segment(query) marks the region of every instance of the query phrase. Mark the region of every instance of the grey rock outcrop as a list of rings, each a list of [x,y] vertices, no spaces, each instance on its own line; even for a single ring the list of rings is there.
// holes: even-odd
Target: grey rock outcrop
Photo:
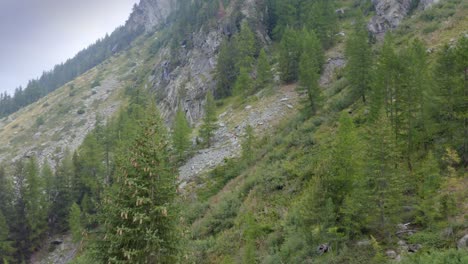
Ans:
[[[431,7],[431,6],[440,2],[440,0],[420,0],[419,4],[418,9],[423,10],[425,10]]]
[[[376,35],[384,34],[387,30],[396,28],[408,13],[411,7],[411,0],[373,0],[372,2],[375,8],[376,14],[371,20],[368,24],[369,31]]]
[[[368,30],[372,33],[377,36],[382,36],[386,31],[397,28],[401,22],[410,12],[414,7],[412,6],[413,2],[412,0],[372,0],[376,13],[376,14],[371,20],[368,24]],[[419,5],[416,7],[420,10],[424,10],[429,8],[433,5],[441,1],[439,0],[420,0]]]
[[[233,32],[230,28],[233,23],[231,16],[238,7],[247,19],[263,19],[253,16],[259,13],[256,9],[258,0],[249,0],[244,2],[239,6],[239,2],[234,1],[228,6],[226,6],[225,16],[218,18],[216,25],[205,26],[187,36],[185,40],[182,40],[176,53],[168,48],[162,48],[157,54],[158,60],[153,69],[150,79],[149,86],[156,92],[158,105],[162,115],[169,124],[172,122],[179,104],[184,110],[188,120],[191,124],[195,124],[203,117],[204,113],[205,96],[208,91],[214,91],[216,84],[214,76],[218,53],[222,40]],[[258,27],[253,30],[259,39],[265,42],[269,41],[265,29]],[[168,1],[170,0],[156,0],[160,2]],[[185,45],[189,41],[192,45]]]
[[[457,248],[461,250],[461,249],[468,250],[468,234],[467,234],[461,238],[457,243]]]
[[[133,11],[128,20],[125,27],[131,31],[138,31],[142,28],[144,28],[144,31],[148,32],[152,30],[156,27],[165,24],[168,16],[174,10],[176,2],[175,0],[141,0],[139,4],[134,6]]]

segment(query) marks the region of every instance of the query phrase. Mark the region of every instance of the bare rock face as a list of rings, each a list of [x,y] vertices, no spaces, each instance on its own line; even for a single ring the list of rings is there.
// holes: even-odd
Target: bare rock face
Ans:
[[[438,3],[439,2],[441,1],[439,0],[420,0],[420,2],[418,8],[421,10],[425,10],[429,8],[433,5]]]
[[[134,9],[127,22],[125,26],[131,31],[138,31],[142,29],[147,32],[152,31],[155,27],[166,24],[166,20],[170,13],[174,10],[175,6],[175,0],[140,0],[139,4],[134,6]]]
[[[369,23],[368,26],[369,31],[376,35],[384,34],[387,30],[396,28],[408,13],[411,7],[411,0],[373,0],[372,2],[375,8],[376,12],[376,16],[373,17]]]
[[[149,87],[155,91],[158,105],[163,118],[170,124],[174,118],[179,105],[182,107],[190,124],[196,124],[204,115],[205,96],[208,91],[214,91],[216,84],[214,73],[217,62],[219,48],[223,39],[231,34],[233,30],[229,30],[229,26],[233,24],[231,20],[235,8],[240,8],[241,12],[249,19],[262,19],[253,16],[260,12],[256,11],[258,0],[247,0],[240,5],[236,5],[237,1],[233,1],[229,6],[226,6],[226,13],[223,18],[219,18],[215,26],[206,26],[193,33],[181,42],[176,54],[172,53],[167,47],[160,50],[156,56],[159,58],[153,69],[149,82]],[[253,29],[259,39],[266,42],[268,38],[264,29],[260,27]],[[151,1],[163,2],[171,0],[152,0]],[[186,42],[193,43],[187,47]]]

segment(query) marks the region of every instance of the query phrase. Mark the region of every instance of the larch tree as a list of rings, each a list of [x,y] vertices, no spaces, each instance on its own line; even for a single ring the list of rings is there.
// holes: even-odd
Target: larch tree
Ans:
[[[82,215],[80,207],[75,203],[73,203],[69,210],[68,222],[70,231],[72,235],[72,239],[75,243],[80,241],[82,237],[82,233],[83,229],[82,224]]]
[[[295,81],[298,79],[299,67],[299,61],[302,49],[302,44],[299,36],[297,31],[293,29],[288,27],[285,31],[280,42],[279,55],[279,67],[281,74],[281,80],[285,83],[290,83]]]
[[[217,82],[215,93],[216,98],[223,98],[232,95],[232,90],[238,74],[238,69],[236,66],[236,51],[233,43],[227,39],[226,39],[221,43],[216,66],[215,70],[215,74]]]
[[[244,21],[241,25],[240,32],[235,36],[235,40],[237,55],[237,60],[236,65],[237,71],[244,67],[249,73],[252,68],[254,61],[254,57],[256,53],[256,41],[255,36],[248,23],[248,22]]]
[[[244,95],[248,94],[252,92],[252,82],[253,84],[251,77],[250,77],[248,69],[244,67],[240,68],[239,76],[238,76],[234,86],[233,94],[236,95]]]
[[[3,213],[0,210],[0,262],[3,263],[8,263],[12,261],[14,250],[12,241],[9,240],[9,227],[7,223],[6,219]]]
[[[364,103],[366,102],[366,94],[370,88],[371,82],[372,56],[370,43],[369,43],[367,27],[362,14],[356,19],[354,26],[353,33],[351,34],[346,42],[345,53],[348,61],[346,67],[346,76],[349,81],[354,96],[361,97]]]
[[[214,99],[214,98],[211,92],[208,92],[206,96],[205,111],[205,116],[203,119],[203,123],[200,130],[200,135],[203,140],[203,143],[207,145],[209,147],[211,143],[211,139],[217,126],[216,124],[217,120],[216,109],[216,105]]]
[[[309,108],[314,115],[320,104],[322,98],[319,84],[320,74],[320,68],[322,67],[323,59],[323,52],[319,41],[314,32],[309,32],[303,29],[303,42],[302,53],[300,57],[299,66],[299,88],[307,94]]]
[[[268,60],[267,54],[266,53],[264,49],[262,49],[259,54],[259,56],[257,60],[257,77],[255,83],[255,90],[257,91],[264,88],[268,88],[271,84],[273,81],[273,75],[271,71],[271,66]]]
[[[172,140],[177,157],[180,160],[184,159],[186,151],[190,148],[191,143],[190,138],[191,129],[185,115],[183,108],[179,105],[174,122],[172,136]]]
[[[397,142],[393,134],[389,120],[385,114],[381,113],[376,121],[369,127],[368,156],[366,157],[367,161],[365,179],[366,189],[366,194],[363,201],[367,215],[372,215],[368,226],[380,234],[383,238],[390,239],[394,232],[395,227],[399,220],[399,215],[402,205],[402,188],[403,184],[402,180],[404,172],[397,166],[399,158],[397,146]]]

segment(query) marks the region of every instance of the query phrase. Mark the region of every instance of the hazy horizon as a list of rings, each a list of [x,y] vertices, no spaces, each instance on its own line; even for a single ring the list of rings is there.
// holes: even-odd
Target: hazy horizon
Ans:
[[[43,0],[39,1],[27,0],[0,0],[0,35],[4,39],[0,44],[0,92],[7,91],[11,93],[19,86],[25,86],[29,80],[38,78],[45,71],[49,71],[55,66],[73,57],[80,51],[111,32],[117,27],[124,24],[131,12],[132,6],[140,0]]]

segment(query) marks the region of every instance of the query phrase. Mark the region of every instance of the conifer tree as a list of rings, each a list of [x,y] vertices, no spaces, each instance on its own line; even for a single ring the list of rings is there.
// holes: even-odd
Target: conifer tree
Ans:
[[[24,193],[22,194],[25,200],[26,219],[29,232],[29,238],[31,242],[31,250],[34,250],[40,246],[42,237],[47,229],[47,198],[44,192],[44,183],[39,174],[39,168],[34,157],[32,157],[26,164],[25,172],[26,174],[26,180],[27,184]]]
[[[279,60],[279,67],[281,74],[281,79],[284,83],[288,83],[296,81],[298,77],[299,67],[299,61],[302,50],[302,44],[299,35],[294,29],[287,27],[283,35],[280,43]]]
[[[242,95],[249,94],[252,90],[252,81],[250,77],[249,72],[246,67],[242,67],[241,66],[239,75],[234,86],[233,94],[236,95]]]
[[[8,218],[9,217],[7,216],[12,214],[12,209],[11,203],[13,195],[12,182],[9,180],[4,167],[0,164],[0,210],[4,215],[4,216]]]
[[[75,203],[74,202],[70,208],[68,219],[69,228],[72,235],[72,238],[75,243],[80,241],[82,236],[82,229],[83,231],[81,220],[82,215],[81,214],[81,210],[79,206]]]
[[[53,186],[50,195],[51,202],[49,206],[49,212],[48,221],[51,229],[57,232],[62,232],[68,228],[67,222],[66,221],[68,217],[69,209],[73,201],[73,190],[78,187],[78,184],[73,184],[74,175],[75,173],[71,153],[67,151],[66,152],[61,162],[57,165],[53,179]]]
[[[12,257],[14,252],[14,249],[12,245],[12,241],[9,240],[9,227],[2,211],[0,209],[0,262],[3,263],[8,263],[12,261]]]
[[[431,88],[428,82],[429,78],[428,73],[428,66],[426,50],[422,43],[418,40],[415,40],[408,49],[404,51],[403,58],[404,68],[400,77],[403,81],[402,86],[402,92],[400,98],[400,105],[402,113],[400,122],[401,134],[397,135],[404,140],[404,145],[402,151],[406,160],[409,169],[412,170],[413,156],[414,152],[424,143],[429,140],[432,128],[428,113],[429,106],[428,98],[431,94]]]
[[[174,148],[179,160],[181,160],[185,157],[185,153],[189,148],[191,143],[189,138],[191,131],[191,129],[189,125],[184,112],[181,106],[179,106],[174,122],[173,128],[172,139],[174,146]]]
[[[353,92],[356,97],[361,97],[364,103],[366,102],[366,95],[370,87],[371,79],[372,59],[371,48],[368,39],[368,31],[363,17],[361,13],[360,16],[356,19],[353,32],[349,37],[346,44],[345,54],[348,60],[346,67],[346,76],[350,83]]]
[[[321,101],[321,91],[319,85],[320,71],[323,61],[323,53],[319,42],[314,32],[310,32],[303,30],[303,49],[302,53],[300,57],[299,68],[299,79],[300,89],[306,92],[308,100],[308,104],[312,113],[315,114]]]
[[[417,218],[417,221],[424,225],[431,227],[435,222],[435,221],[438,216],[438,212],[434,205],[437,204],[437,200],[438,196],[437,193],[440,187],[441,182],[441,178],[437,160],[435,158],[432,152],[429,152],[425,158],[419,166],[418,171],[419,188],[417,194],[418,192],[418,204],[419,214]]]
[[[215,94],[217,98],[221,98],[229,96],[232,94],[232,90],[238,74],[238,69],[236,63],[236,56],[237,56],[235,48],[232,42],[226,39],[220,44],[220,50],[218,56],[215,72],[217,83]]]
[[[320,39],[324,48],[329,48],[333,43],[333,38],[337,30],[337,18],[335,4],[333,0],[316,0],[312,1],[303,1],[305,2],[301,8],[304,9],[305,23],[307,27],[315,30],[319,39]]]
[[[11,223],[11,229],[12,235],[17,251],[15,257],[19,262],[26,261],[29,257],[39,246],[47,227],[47,222],[46,197],[44,193],[44,186],[39,176],[37,164],[34,158],[31,158],[27,161],[17,161],[15,165],[14,177],[16,197],[14,203],[14,213],[16,221]]]
[[[257,62],[257,79],[256,77],[255,87],[256,91],[257,91],[264,88],[268,88],[271,84],[273,80],[273,76],[271,71],[271,67],[264,49],[263,48],[260,52]]]
[[[241,25],[241,29],[239,33],[235,37],[237,56],[236,68],[239,70],[244,67],[249,73],[252,68],[254,60],[254,57],[256,53],[256,41],[255,36],[250,27],[248,23],[245,20]]]
[[[396,135],[399,130],[399,106],[401,94],[402,92],[400,76],[402,67],[399,59],[395,51],[392,34],[389,32],[385,37],[381,53],[377,61],[374,73],[374,80],[371,92],[371,101],[370,105],[371,109],[371,119],[377,118],[383,108],[389,118]]]
[[[102,220],[105,233],[103,240],[102,260],[107,263],[175,263],[177,258],[177,242],[179,234],[177,234],[177,214],[174,207],[176,172],[169,159],[170,155],[168,137],[164,124],[159,115],[155,106],[151,106],[139,132],[130,149],[119,154],[117,162],[118,170],[116,182],[104,200]]]
[[[459,104],[458,113],[459,118],[462,119],[463,125],[463,135],[459,134],[462,139],[462,144],[461,156],[464,168],[468,168],[468,108],[466,103],[468,100],[468,36],[465,35],[458,40],[456,49],[455,49],[457,61],[457,71],[461,77],[462,81],[461,80],[462,85],[461,85],[463,92],[463,99],[459,99],[462,103]]]
[[[369,136],[366,178],[366,187],[367,193],[363,202],[367,211],[366,215],[373,216],[370,220],[369,226],[385,238],[388,239],[394,234],[395,227],[399,220],[399,213],[401,208],[402,198],[402,175],[404,172],[397,166],[398,160],[397,143],[391,129],[390,123],[385,114],[381,113],[378,118],[369,128]]]
[[[215,102],[213,96],[211,92],[208,92],[206,96],[205,111],[205,116],[203,120],[203,123],[200,130],[200,135],[203,140],[203,143],[209,146],[211,143],[211,139],[213,135],[216,128],[217,117],[216,114],[216,107]]]

